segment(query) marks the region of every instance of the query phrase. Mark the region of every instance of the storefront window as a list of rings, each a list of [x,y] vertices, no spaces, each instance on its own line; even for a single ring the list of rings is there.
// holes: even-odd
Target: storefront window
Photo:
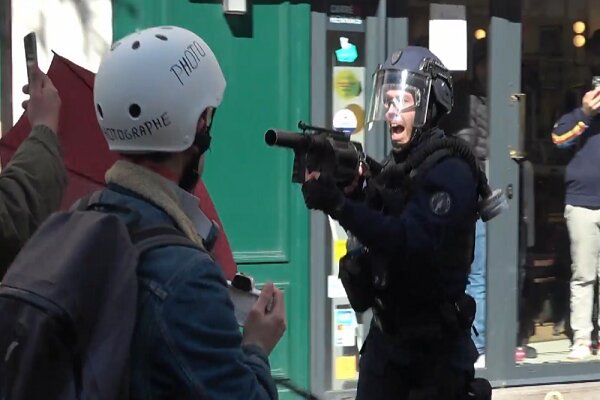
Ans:
[[[442,127],[447,134],[461,137],[471,144],[482,168],[487,168],[490,154],[487,141],[488,131],[487,126],[488,114],[487,99],[487,40],[489,20],[489,0],[474,1],[467,6],[462,2],[444,2],[444,4],[433,5],[414,1],[409,9],[409,36],[410,44],[428,47],[436,41],[436,32],[431,30],[431,21],[436,19],[437,14],[446,12],[458,18],[462,17],[466,23],[464,35],[466,43],[459,43],[454,47],[459,54],[446,53],[439,55],[447,66],[453,61],[450,57],[460,55],[463,45],[466,50],[464,63],[454,61],[455,65],[465,64],[467,69],[454,68],[453,73],[455,98],[453,110],[442,122]],[[480,356],[476,366],[485,368],[486,350],[486,314],[487,284],[486,280],[487,256],[486,224],[478,220],[476,229],[475,250],[467,291],[477,302],[477,312],[475,318],[475,327],[477,331],[472,336]],[[457,36],[463,36],[462,31]],[[446,32],[446,36],[453,36]]]
[[[596,196],[595,192],[579,194],[579,183],[571,184],[571,189],[565,185],[565,170],[575,157],[582,157],[594,142],[578,131],[583,122],[574,115],[568,128],[554,132],[556,122],[565,114],[581,107],[584,94],[592,88],[593,70],[600,65],[600,30],[594,38],[594,32],[600,28],[600,6],[587,1],[569,2],[565,0],[546,2],[527,0],[522,3],[523,15],[521,89],[524,94],[525,114],[524,125],[525,153],[512,156],[519,166],[520,188],[518,233],[519,237],[517,293],[518,301],[514,356],[518,364],[594,360],[598,347],[598,285],[600,250],[600,218],[593,215],[600,207],[600,172],[591,190],[598,184],[598,205],[592,200],[575,200],[569,193],[575,191],[575,197]],[[487,98],[488,82],[489,1],[481,0],[468,3],[451,1],[444,4],[465,6],[466,13],[469,62],[467,71],[454,71],[455,87],[455,108],[443,123],[446,132],[466,139],[470,143],[483,168],[489,168],[489,159],[499,152],[489,148],[488,129],[489,108]],[[478,221],[475,250],[468,291],[477,301],[478,311],[475,321],[480,336],[472,335],[481,355],[477,367],[485,367],[486,342],[487,256],[486,224]],[[429,33],[432,5],[414,1],[409,8],[410,44],[428,46],[431,42]],[[583,211],[568,203],[586,204]],[[591,158],[586,165],[594,170]],[[584,239],[586,235],[594,235],[594,239]],[[584,232],[586,222],[591,226]],[[586,177],[593,172],[583,172]]]
[[[404,0],[400,17],[384,16],[380,9],[365,21],[364,35],[366,76],[395,46],[375,46],[374,36],[393,42],[399,31],[402,44],[429,47],[452,71],[455,96],[453,110],[440,124],[447,134],[461,137],[470,144],[492,187],[502,189],[509,199],[509,210],[501,217],[486,223],[478,221],[471,270],[467,292],[476,299],[478,309],[474,323],[478,333],[471,335],[480,355],[476,365],[477,373],[498,385],[522,385],[597,379],[597,368],[591,368],[589,363],[600,360],[598,345],[598,278],[600,274],[600,168],[596,168],[600,153],[600,117],[586,117],[581,108],[583,102],[589,115],[600,109],[600,91],[590,94],[595,76],[600,76],[600,2],[593,0],[443,0],[433,3],[420,0]],[[330,334],[334,349],[330,371],[333,378],[341,371],[349,377],[345,379],[331,379],[334,390],[350,390],[356,383],[355,361],[360,359],[359,351],[367,324],[351,318],[345,301],[332,304],[327,322],[340,331]],[[435,20],[459,20],[447,35],[456,41],[440,51]],[[328,31],[327,52],[331,54],[340,39]],[[346,35],[350,42],[361,45],[360,33]],[[379,29],[383,19],[390,25],[404,21],[391,29]],[[345,335],[357,326],[355,340]],[[367,153],[373,150],[372,142],[365,140]],[[331,75],[330,68],[336,63],[328,63],[326,73]],[[343,342],[346,337],[350,346],[335,345]],[[577,170],[569,177],[574,162]]]
[[[583,97],[592,89],[592,79],[600,67],[600,6],[599,2],[561,0],[543,3],[533,0],[523,2],[522,91],[527,94],[526,155],[529,165],[522,173],[522,190],[535,210],[528,220],[522,220],[521,238],[522,254],[518,341],[521,351],[516,354],[516,363],[579,362],[597,360],[598,338],[598,297],[597,280],[600,273],[600,225],[595,216],[600,208],[600,193],[595,191],[600,182],[600,170],[594,167],[593,151],[600,151],[594,135],[600,132],[598,120],[586,117],[581,110]],[[570,180],[565,184],[566,173]]]

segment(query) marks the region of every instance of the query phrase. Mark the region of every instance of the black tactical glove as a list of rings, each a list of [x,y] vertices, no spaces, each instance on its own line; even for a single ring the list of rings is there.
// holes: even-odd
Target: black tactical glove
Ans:
[[[332,177],[327,175],[320,175],[319,179],[312,179],[304,183],[302,187],[302,191],[306,206],[310,209],[321,210],[327,214],[335,218],[339,213],[345,201],[343,193],[336,185]]]

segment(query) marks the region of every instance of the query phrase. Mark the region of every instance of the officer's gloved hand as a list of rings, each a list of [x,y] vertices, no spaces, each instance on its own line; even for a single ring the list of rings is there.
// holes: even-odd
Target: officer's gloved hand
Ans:
[[[302,187],[302,191],[306,205],[309,209],[320,210],[333,217],[336,218],[345,201],[343,193],[336,185],[335,181],[330,175],[322,174],[317,178],[313,178],[306,181]]]

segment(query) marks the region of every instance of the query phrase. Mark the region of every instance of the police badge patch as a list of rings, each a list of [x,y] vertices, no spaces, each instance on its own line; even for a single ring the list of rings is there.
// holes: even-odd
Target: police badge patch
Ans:
[[[447,214],[450,210],[452,205],[452,201],[450,195],[446,192],[437,192],[431,196],[430,201],[430,205],[431,211],[435,214],[439,216],[443,216]]]

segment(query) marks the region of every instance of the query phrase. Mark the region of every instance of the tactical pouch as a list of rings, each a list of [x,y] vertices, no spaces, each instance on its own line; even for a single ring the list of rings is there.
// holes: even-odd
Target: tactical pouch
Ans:
[[[367,254],[362,250],[350,252],[341,258],[339,264],[339,277],[344,287],[350,303],[353,309],[358,312],[363,312],[372,306],[374,297],[373,292],[371,268],[369,263]]]
[[[470,330],[473,324],[475,316],[476,306],[475,300],[470,296],[465,294],[453,302],[449,301],[443,302],[440,309],[443,323],[450,335],[459,335]]]

